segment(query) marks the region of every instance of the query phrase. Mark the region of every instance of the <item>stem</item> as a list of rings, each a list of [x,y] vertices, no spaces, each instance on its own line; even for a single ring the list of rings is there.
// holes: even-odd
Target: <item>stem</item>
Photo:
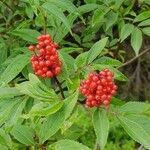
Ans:
[[[57,84],[59,88],[62,98],[65,99],[64,93],[60,83],[58,79],[56,78],[58,77],[53,77]]]
[[[46,30],[47,24],[47,18],[45,13],[43,17],[44,17],[44,34],[48,33],[47,32]]]
[[[137,59],[142,56],[149,51],[150,51],[150,48],[147,49],[142,52],[137,56],[128,61],[122,65],[117,68],[118,69],[128,65]]]
[[[36,52],[35,51],[34,49],[33,54],[34,52],[35,56],[38,56]]]

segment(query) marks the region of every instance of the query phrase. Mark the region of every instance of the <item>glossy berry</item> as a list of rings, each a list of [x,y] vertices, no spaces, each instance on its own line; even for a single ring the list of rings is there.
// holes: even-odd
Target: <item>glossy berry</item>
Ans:
[[[61,72],[61,68],[62,64],[59,58],[57,50],[58,45],[52,41],[50,35],[46,34],[47,35],[42,35],[37,38],[38,42],[37,46],[31,45],[27,48],[31,51],[36,51],[35,55],[32,56],[30,60],[31,60],[32,67],[35,74],[44,78],[52,78],[52,77],[57,75]]]
[[[82,81],[80,87],[80,91],[86,98],[86,102],[85,102],[87,107],[98,107],[102,105],[107,106],[105,107],[109,106],[111,100],[113,95],[116,93],[117,87],[114,82],[113,73],[108,69],[104,69],[98,73],[94,72],[89,74],[87,79]]]
[[[33,45],[31,45],[27,48],[31,51],[34,51],[35,50],[35,46]]]

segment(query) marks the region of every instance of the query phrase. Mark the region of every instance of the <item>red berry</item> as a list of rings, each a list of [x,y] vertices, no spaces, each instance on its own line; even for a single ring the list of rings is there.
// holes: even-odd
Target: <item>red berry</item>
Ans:
[[[54,74],[50,71],[47,71],[46,76],[51,78],[53,75]]]
[[[109,76],[113,77],[115,75],[111,72],[107,72],[107,76]]]
[[[97,90],[102,90],[103,88],[100,84],[97,88]]]
[[[106,96],[105,94],[101,96],[101,100],[105,100],[107,98],[107,94]]]
[[[52,48],[51,50],[51,54],[55,54],[57,52],[55,48]]]
[[[94,81],[98,81],[99,80],[97,76],[93,76],[92,79]]]
[[[108,75],[110,76],[107,76],[106,80],[107,78],[107,81],[111,81],[112,80],[112,76]]]
[[[95,97],[93,95],[89,95],[87,98],[89,99],[87,100],[91,100]]]
[[[40,66],[44,66],[45,64],[45,62],[44,61],[40,61],[39,64]]]
[[[117,90],[117,86],[115,84],[113,87],[114,90]]]
[[[50,51],[52,48],[50,45],[47,45],[46,48],[46,50]]]
[[[109,72],[109,70],[110,69],[106,68],[102,71],[107,72]]]
[[[103,100],[103,104],[107,106],[108,104],[109,106],[109,101],[105,100],[104,102]]]
[[[113,95],[115,95],[116,91],[114,90],[112,90],[111,93]]]
[[[43,71],[42,70],[38,70],[37,73],[38,75],[42,75],[43,73]]]
[[[96,88],[97,85],[96,82],[91,82],[90,87],[92,88]]]
[[[47,60],[48,61],[45,61],[46,66],[50,66],[51,65],[51,61]]]
[[[32,56],[30,60],[33,61],[37,60],[37,57],[36,56]]]
[[[95,98],[96,100],[100,100],[100,96],[98,95],[96,95]]]
[[[34,61],[33,64],[37,66],[38,64],[39,66],[39,62],[38,61]]]
[[[45,66],[43,69],[44,72],[47,72],[48,70],[47,66],[46,68]]]
[[[51,41],[47,39],[44,41],[45,45],[48,45],[46,46],[50,45]]]
[[[49,34],[47,34],[46,33],[45,38],[50,40],[51,42],[51,38]]]
[[[38,49],[40,49],[41,47],[38,43],[36,47]]]
[[[33,45],[31,45],[27,48],[31,51],[34,51],[35,50],[35,46]]]
[[[37,37],[38,43],[36,46],[37,49],[39,50],[36,55],[32,56],[30,60],[31,60],[33,70],[35,73],[35,74],[40,76],[44,78],[46,77],[50,77],[50,78],[59,74],[61,70],[61,66],[62,64],[60,60],[59,59],[58,52],[57,54],[57,49],[55,49],[59,46],[55,43],[53,43],[49,34],[44,34],[46,35],[39,35],[41,36]],[[81,92],[87,95],[89,92],[88,90],[84,89],[83,88]],[[30,44],[29,50],[33,51],[34,49],[35,51],[35,46],[31,45]],[[86,90],[86,93],[84,93],[84,90]]]
[[[50,56],[50,60],[53,61],[55,60],[55,57],[54,56]]]
[[[39,42],[40,49],[41,48],[46,45],[45,44],[44,42],[43,42]]]
[[[96,106],[97,102],[94,100],[91,101],[92,106]]]
[[[60,73],[61,69],[60,67],[56,67],[55,70],[56,75],[57,74]]]
[[[116,92],[117,87],[114,83],[113,78],[113,74],[107,69],[105,69],[101,71],[100,72],[99,74],[94,72],[89,74],[88,78],[85,80],[81,82],[80,89],[81,93],[87,98],[86,101],[86,106],[91,107],[98,107],[103,104],[104,104],[107,108],[110,103],[112,97]]]
[[[39,51],[41,55],[44,55],[45,53],[44,47],[43,49],[42,47]]]
[[[44,73],[41,75],[44,79],[46,76],[46,74]]]
[[[107,82],[107,80],[103,78],[102,80],[101,78],[101,82],[104,86]]]

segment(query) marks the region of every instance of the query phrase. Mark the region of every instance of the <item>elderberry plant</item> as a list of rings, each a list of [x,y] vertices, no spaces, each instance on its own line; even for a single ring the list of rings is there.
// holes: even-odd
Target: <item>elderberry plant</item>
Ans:
[[[98,150],[135,149],[140,148],[150,149],[150,105],[148,101],[140,102],[140,98],[136,101],[130,97],[121,96],[124,91],[119,87],[125,83],[129,85],[130,75],[129,79],[123,74],[127,71],[126,66],[137,60],[145,54],[149,52],[150,48],[145,48],[150,35],[150,13],[149,8],[150,4],[148,0],[131,1],[129,0],[46,0],[4,0],[0,2],[0,53],[0,135],[0,150],[33,150]],[[133,58],[126,60],[127,53]],[[131,144],[125,147],[122,143],[127,143],[127,141]],[[133,73],[136,73],[140,66],[138,61],[137,70]],[[117,149],[115,141],[117,141]]]

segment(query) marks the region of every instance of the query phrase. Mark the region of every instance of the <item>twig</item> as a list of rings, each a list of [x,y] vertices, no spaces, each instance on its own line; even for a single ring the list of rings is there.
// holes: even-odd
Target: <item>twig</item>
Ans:
[[[150,48],[147,49],[142,52],[137,56],[128,61],[122,65],[117,68],[118,69],[128,65],[137,59],[142,56],[149,51],[150,51]]]
[[[62,98],[65,99],[64,93],[60,83],[58,79],[56,78],[58,77],[53,77],[57,84],[59,88]]]

